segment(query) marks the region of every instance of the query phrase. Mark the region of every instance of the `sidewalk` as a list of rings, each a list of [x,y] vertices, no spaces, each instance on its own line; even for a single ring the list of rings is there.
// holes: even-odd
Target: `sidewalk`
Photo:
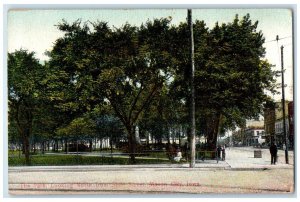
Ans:
[[[127,194],[132,193],[137,194],[148,193],[167,193],[171,194],[176,193],[212,193],[216,194],[221,193],[279,193],[283,194],[293,193],[294,187],[294,168],[293,164],[285,165],[283,152],[279,152],[279,161],[277,165],[270,165],[268,150],[262,150],[262,158],[253,158],[254,148],[231,148],[226,150],[226,161],[207,160],[203,161],[196,161],[196,168],[189,168],[189,163],[181,164],[162,164],[140,165],[106,165],[84,166],[43,166],[21,167],[9,167],[9,193],[18,195],[37,194],[107,194],[123,193]],[[293,156],[290,152],[290,163]]]
[[[276,165],[271,165],[271,156],[269,150],[270,149],[264,149],[249,147],[233,147],[231,148],[227,148],[226,151],[226,161],[229,165],[231,169],[281,169],[288,168],[292,169],[294,166],[294,155],[292,151],[289,151],[289,164],[285,164],[285,158],[284,151],[279,149],[278,153],[278,157],[277,161],[278,161]],[[254,158],[254,150],[261,150],[262,154],[262,158]]]

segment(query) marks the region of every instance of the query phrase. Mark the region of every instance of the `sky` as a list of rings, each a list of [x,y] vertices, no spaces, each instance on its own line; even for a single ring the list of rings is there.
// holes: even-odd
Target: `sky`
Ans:
[[[8,21],[7,33],[8,43],[8,52],[12,52],[21,48],[36,52],[36,57],[42,61],[48,60],[47,56],[43,53],[48,50],[51,50],[55,40],[64,35],[55,26],[64,19],[68,22],[73,22],[79,18],[82,22],[89,21],[93,22],[98,21],[105,21],[112,27],[119,27],[123,25],[127,22],[133,25],[139,26],[148,20],[152,20],[155,18],[172,17],[172,24],[177,24],[186,21],[187,9],[117,9],[61,10],[32,10],[24,9],[22,10],[9,10],[7,19]],[[193,9],[193,21],[198,20],[204,20],[208,28],[213,28],[216,22],[223,23],[232,22],[236,14],[241,17],[249,13],[252,21],[259,21],[257,31],[261,30],[265,37],[266,58],[270,63],[275,65],[274,70],[280,70],[280,54],[279,49],[282,44],[284,47],[284,65],[286,70],[285,75],[285,80],[287,85],[286,90],[286,99],[293,100],[292,92],[293,88],[293,75],[292,38],[293,34],[292,29],[292,11],[288,9],[268,9]],[[273,96],[275,100],[281,100],[281,94]],[[278,42],[274,41],[277,35],[283,39]],[[279,77],[279,83],[282,81]]]

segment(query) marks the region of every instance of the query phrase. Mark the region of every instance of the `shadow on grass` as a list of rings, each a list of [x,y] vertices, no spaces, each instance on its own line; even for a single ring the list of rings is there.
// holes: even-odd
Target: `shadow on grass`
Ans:
[[[44,155],[34,155],[36,156],[31,156],[31,166],[53,166],[76,165],[130,165],[129,158],[127,157],[118,157],[96,156],[91,156],[69,155],[50,155],[52,156]],[[136,164],[170,164],[172,163],[168,160],[164,159],[158,159],[136,158]],[[18,158],[20,157],[9,157],[8,160],[8,165],[11,166],[25,166],[25,159],[24,157]]]

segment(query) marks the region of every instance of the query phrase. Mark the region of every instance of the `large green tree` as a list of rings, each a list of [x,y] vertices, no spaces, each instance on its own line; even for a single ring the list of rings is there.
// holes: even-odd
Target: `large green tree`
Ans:
[[[210,32],[207,42],[209,56],[203,66],[197,66],[196,75],[196,86],[198,110],[202,113],[207,113],[206,120],[209,120],[206,125],[209,141],[215,146],[218,134],[222,128],[229,128],[238,125],[242,126],[244,122],[243,120],[257,117],[262,112],[263,104],[269,99],[265,93],[266,89],[274,93],[274,86],[276,72],[271,69],[272,65],[263,59],[265,52],[263,45],[264,39],[262,32],[257,30],[258,22],[251,22],[249,14],[240,19],[237,16],[232,23],[224,24],[220,26],[217,24]]]
[[[16,126],[18,132],[20,137],[21,137],[25,155],[26,164],[30,164],[30,136],[32,135],[34,118],[40,106],[42,84],[40,83],[43,79],[44,75],[43,67],[35,57],[33,52],[29,52],[25,50],[19,50],[8,54],[8,82],[9,116],[9,122]]]
[[[206,135],[212,148],[216,146],[217,137],[221,130],[232,128],[238,125],[241,126],[245,123],[245,119],[257,117],[262,111],[263,105],[268,99],[266,95],[265,91],[270,91],[274,93],[274,85],[276,73],[271,69],[272,65],[262,58],[264,58],[265,50],[263,46],[264,40],[262,32],[257,30],[258,22],[252,22],[248,14],[241,19],[237,15],[233,22],[220,25],[217,22],[214,28],[210,30],[206,28],[204,22],[196,21],[194,25],[195,51],[195,81],[197,129]],[[187,26],[184,22],[176,29],[177,35],[177,40],[183,39],[181,44],[177,43],[173,44],[176,50],[182,50],[175,52],[175,58],[179,59],[178,63],[177,73],[174,84],[177,94],[188,102],[187,96],[185,93],[189,91],[186,80],[188,73],[188,52],[188,40],[183,40],[188,38]]]
[[[170,21],[166,19],[161,19],[146,23],[140,27],[136,27],[126,24],[120,28],[110,29],[106,23],[100,22],[92,24],[92,30],[89,24],[82,24],[78,21],[72,24],[62,22],[58,27],[60,30],[66,32],[64,36],[56,41],[53,51],[49,54],[51,58],[49,64],[53,69],[57,70],[56,80],[58,84],[54,85],[55,87],[60,86],[53,92],[53,100],[63,100],[62,106],[75,112],[93,109],[97,104],[106,103],[111,106],[115,114],[123,124],[127,132],[130,153],[132,163],[135,163],[135,148],[136,142],[134,129],[144,111],[152,102],[156,95],[158,95],[163,85],[171,74],[172,58],[169,49],[169,25]]]

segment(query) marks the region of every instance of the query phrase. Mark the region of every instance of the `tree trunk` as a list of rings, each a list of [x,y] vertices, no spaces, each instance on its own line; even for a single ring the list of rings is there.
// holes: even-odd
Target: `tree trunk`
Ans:
[[[45,152],[45,142],[43,140],[42,145],[42,154],[46,153]]]
[[[130,164],[134,164],[136,163],[135,154],[136,150],[135,133],[134,127],[130,125],[127,125],[126,127],[128,138],[129,153],[130,159]]]
[[[154,139],[154,135],[153,134],[149,134],[152,136],[150,136],[151,140],[151,144],[153,144]]]
[[[112,154],[113,152],[113,147],[112,143],[112,139],[111,137],[109,143],[110,141],[110,148]]]
[[[146,130],[145,134],[146,138],[146,146],[149,147],[149,134]]]
[[[30,146],[29,137],[25,134],[23,137],[24,152],[25,156],[25,163],[26,165],[30,165]]]
[[[102,151],[102,148],[103,140],[104,139],[100,138],[100,145],[99,150]]]
[[[25,154],[25,150],[24,139],[22,139],[23,143],[22,144],[22,154]]]
[[[214,150],[217,146],[217,141],[218,135],[220,128],[220,123],[221,117],[222,115],[220,114],[218,114],[210,118],[210,120],[208,120],[207,129],[207,140],[209,145],[209,149]]]
[[[52,152],[55,152],[55,142],[56,141],[52,142]]]
[[[68,140],[65,140],[65,153],[68,154]]]
[[[181,130],[180,129],[176,132],[178,132],[178,135],[179,145],[181,145]]]
[[[36,151],[36,143],[34,141],[33,146],[33,152],[35,155]]]
[[[92,152],[92,148],[93,142],[91,138],[89,141],[89,148],[90,152]]]
[[[170,130],[172,137],[173,145],[175,143],[176,145],[176,139],[175,132],[173,127],[171,127]]]
[[[170,131],[168,131],[167,134],[167,141],[168,139],[167,143],[170,144],[171,144],[170,137]]]
[[[76,140],[76,152],[78,155],[78,140]]]
[[[21,158],[21,144],[19,142],[19,149],[18,147],[19,153],[19,158]]]
[[[57,139],[55,142],[55,151],[58,152],[59,141]]]

